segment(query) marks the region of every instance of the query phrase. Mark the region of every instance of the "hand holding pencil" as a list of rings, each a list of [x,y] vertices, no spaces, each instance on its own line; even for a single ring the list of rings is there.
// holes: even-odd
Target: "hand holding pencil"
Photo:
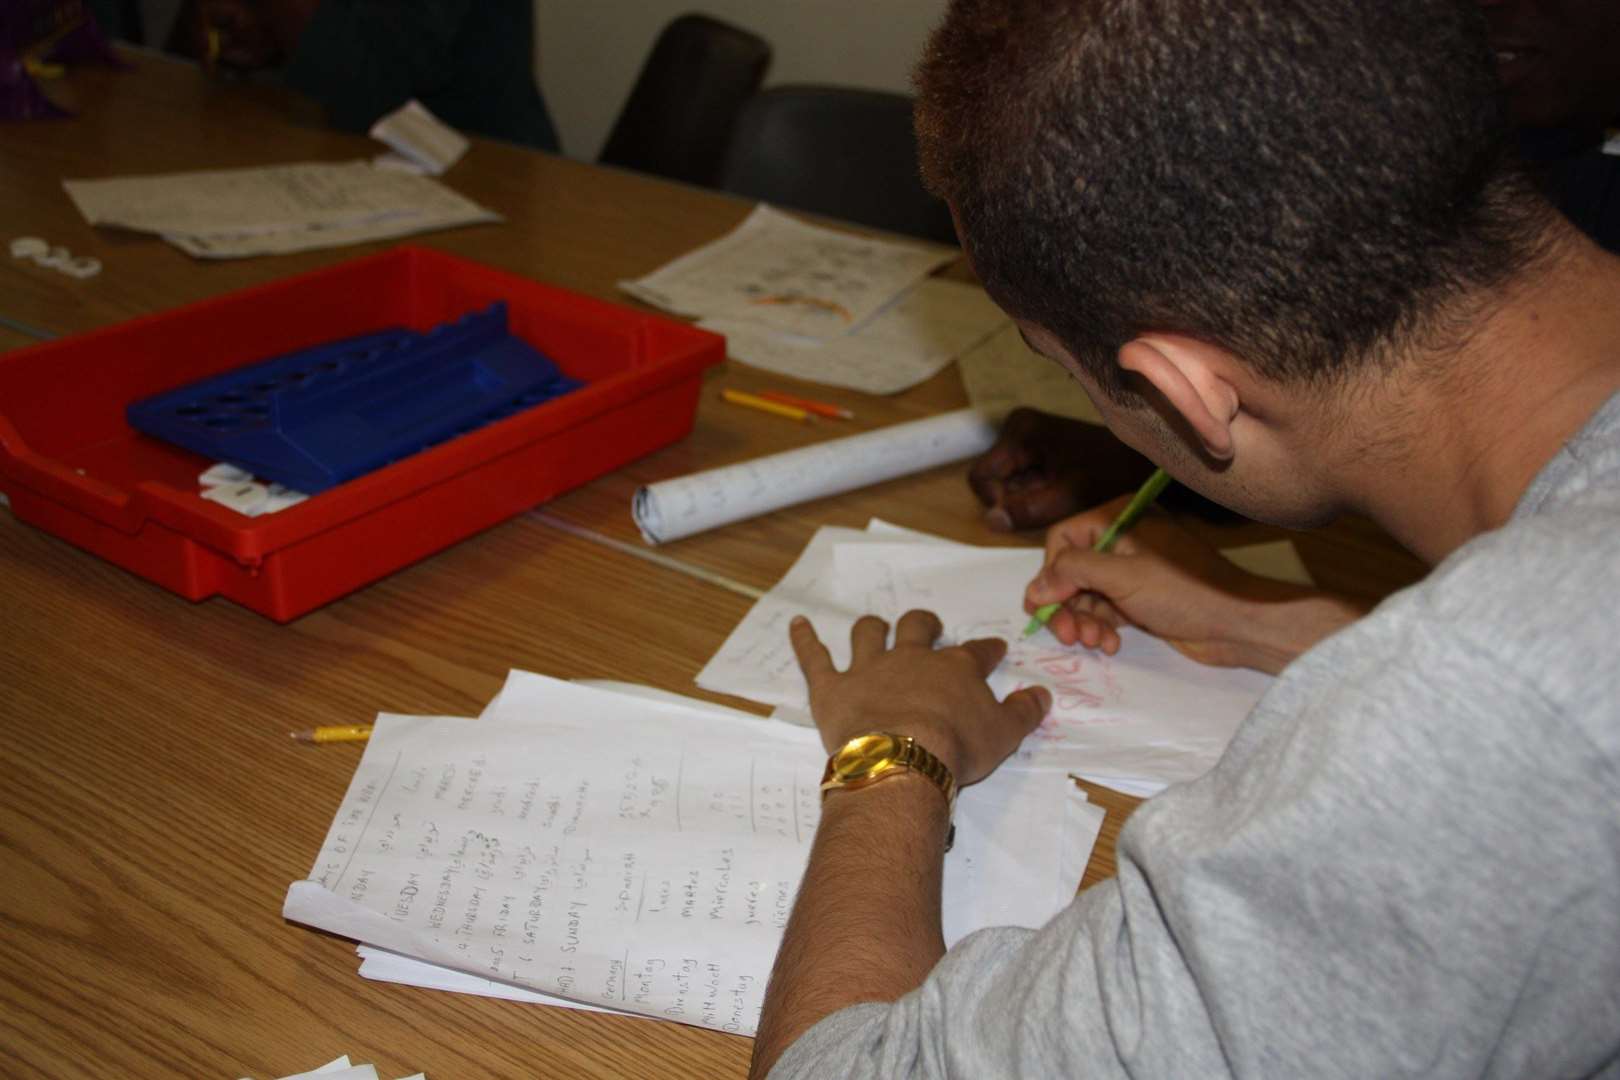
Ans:
[[[1122,497],[1056,524],[1048,533],[1045,565],[1026,589],[1025,607],[1032,612],[1045,605],[1058,605],[1046,626],[1065,645],[1079,644],[1111,654],[1119,651],[1121,628],[1132,625],[1161,638],[1196,661],[1221,666],[1245,666],[1275,672],[1297,649],[1275,634],[1268,613],[1280,614],[1292,604],[1299,610],[1326,602],[1316,590],[1270,581],[1245,572],[1164,514],[1141,516],[1129,530],[1115,529],[1110,552],[1097,550],[1132,500]]]

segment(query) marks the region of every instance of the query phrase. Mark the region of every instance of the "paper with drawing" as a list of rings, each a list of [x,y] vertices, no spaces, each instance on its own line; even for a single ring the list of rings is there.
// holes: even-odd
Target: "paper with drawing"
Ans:
[[[948,643],[992,635],[1009,641],[1009,654],[990,679],[999,697],[1023,685],[1040,684],[1052,690],[1056,704],[1048,718],[1017,752],[1017,761],[1060,768],[1133,793],[1149,793],[1206,772],[1271,680],[1258,672],[1199,666],[1150,636],[1128,629],[1118,656],[1062,645],[1046,632],[1024,639],[1023,589],[1042,563],[1039,549],[975,548],[945,543],[898,540],[891,534],[829,527],[819,531],[787,575],[746,616],[696,679],[701,687],[797,709],[807,704],[804,682],[787,640],[787,625],[793,614],[807,614],[840,667],[848,663],[848,631],[858,615],[870,611],[892,620],[913,606],[931,609],[942,618]]]
[[[865,237],[807,224],[766,206],[759,206],[732,232],[669,263],[640,279],[620,282],[620,289],[656,306],[681,315],[741,320],[776,331],[818,340],[838,336],[862,322],[910,286],[959,254],[953,249]]]
[[[844,334],[820,340],[777,333],[764,326],[734,318],[705,318],[698,325],[726,336],[728,356],[749,365],[790,377],[877,394],[896,394],[928,379],[1001,326],[1009,325],[1005,316],[978,286],[942,279],[926,279]]]

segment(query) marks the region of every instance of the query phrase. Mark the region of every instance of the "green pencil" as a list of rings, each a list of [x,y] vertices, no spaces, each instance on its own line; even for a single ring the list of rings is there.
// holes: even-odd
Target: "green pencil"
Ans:
[[[1153,503],[1172,479],[1163,469],[1159,467],[1144,483],[1135,495],[1097,541],[1092,550],[1101,553],[1109,551],[1120,535],[1131,528]],[[1032,635],[1048,623],[1061,606],[1058,602],[1038,607],[1024,632],[1025,637]]]

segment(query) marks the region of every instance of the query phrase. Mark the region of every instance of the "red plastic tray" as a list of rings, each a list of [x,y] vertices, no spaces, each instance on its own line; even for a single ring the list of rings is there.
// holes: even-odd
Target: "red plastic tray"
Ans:
[[[596,300],[432,250],[406,247],[74,337],[0,355],[0,484],[18,517],[195,601],[219,594],[277,621],[287,621],[686,435],[693,424],[703,369],[724,359],[724,339],[686,324]],[[248,518],[201,498],[196,478],[208,460],[134,431],[123,418],[127,403],[224,370],[314,344],[398,325],[423,331],[499,299],[508,301],[511,330],[588,385],[576,391],[363,476],[272,515]]]

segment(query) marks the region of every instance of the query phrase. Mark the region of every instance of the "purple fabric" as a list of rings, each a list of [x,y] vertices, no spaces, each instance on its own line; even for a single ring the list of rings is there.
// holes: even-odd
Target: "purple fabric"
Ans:
[[[85,8],[82,0],[6,0],[0,7],[0,121],[45,119],[72,115],[52,102],[27,70],[24,59],[30,50],[51,39],[61,26],[73,26],[47,52],[46,62],[67,63],[95,62],[117,67],[130,67],[112,50],[95,19]]]
[[[20,56],[8,49],[0,48],[0,121],[21,121],[61,117],[69,114],[49,100],[28,73]]]

